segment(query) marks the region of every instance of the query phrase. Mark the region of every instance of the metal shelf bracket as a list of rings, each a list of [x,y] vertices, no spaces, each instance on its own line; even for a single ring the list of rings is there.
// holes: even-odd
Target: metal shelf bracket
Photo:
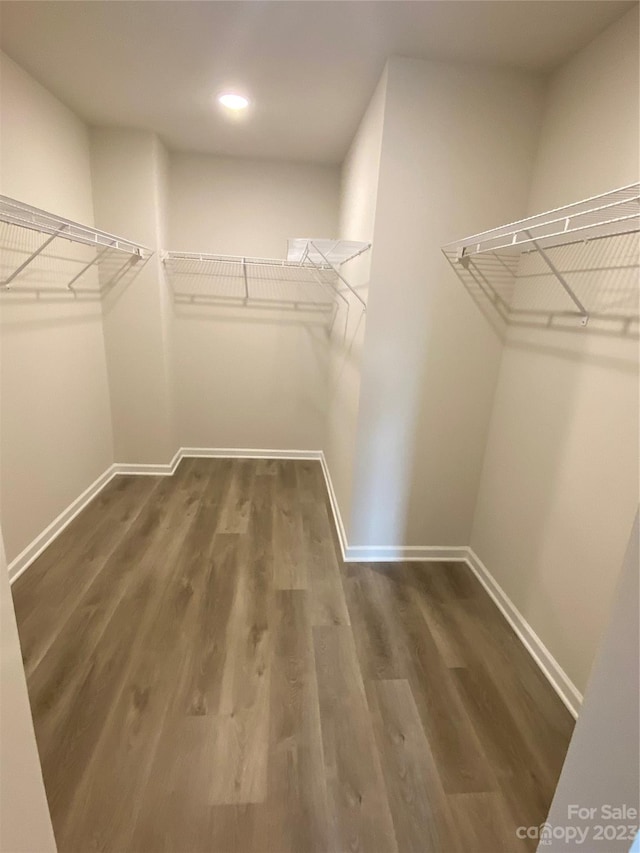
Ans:
[[[317,246],[313,241],[309,241],[309,246],[315,250],[325,263],[337,276],[362,305],[364,311],[366,312],[366,303],[353,287],[349,283],[339,270],[326,256]],[[313,261],[308,251],[306,251],[305,260],[310,262],[317,266]]]
[[[540,256],[545,262],[576,306],[579,312],[581,325],[586,326],[589,319],[589,314],[586,308],[569,284],[566,279],[554,264],[545,251],[533,237],[527,229],[524,233],[529,237],[533,246],[538,252]]]
[[[43,252],[45,248],[69,226],[63,224],[52,234],[22,263],[6,278],[0,283],[0,287],[7,289],[10,289],[11,282],[27,267],[31,264],[33,260]]]

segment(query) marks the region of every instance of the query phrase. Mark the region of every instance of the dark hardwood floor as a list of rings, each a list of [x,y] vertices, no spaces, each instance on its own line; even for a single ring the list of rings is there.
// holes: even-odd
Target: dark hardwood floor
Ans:
[[[14,584],[13,591],[38,744],[57,843],[61,853],[101,851],[120,853],[349,853],[450,853],[493,853],[531,849],[516,837],[516,828],[544,821],[573,728],[571,717],[469,569],[462,563],[342,564],[335,539],[320,464],[315,462],[184,459],[173,477],[117,477]]]

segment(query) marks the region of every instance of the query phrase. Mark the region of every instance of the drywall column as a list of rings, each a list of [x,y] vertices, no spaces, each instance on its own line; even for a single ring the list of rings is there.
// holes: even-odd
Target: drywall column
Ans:
[[[156,464],[169,462],[176,450],[173,427],[171,355],[171,307],[160,256],[164,236],[166,215],[164,209],[168,166],[166,153],[155,135],[144,131],[113,129],[95,129],[91,135],[91,148],[95,214],[97,227],[136,240],[153,250],[153,256],[130,267],[121,275],[113,265],[102,271],[104,289],[104,329],[110,386],[115,458],[117,462]]]
[[[15,853],[55,853],[56,847],[42,776],[31,714],[15,616],[9,583],[2,534],[0,530],[0,790],[0,850]]]
[[[610,608],[630,526],[638,503],[638,425],[639,403],[637,322],[622,331],[619,324],[593,318],[586,328],[561,329],[512,324],[505,343],[471,539],[472,548],[567,675],[557,674],[577,705],[588,680],[591,665]],[[638,11],[636,7],[573,57],[551,78],[529,204],[531,215],[638,181],[639,163]],[[638,248],[637,234],[566,249],[554,257],[595,314],[638,316]],[[561,289],[553,277],[538,270],[537,277],[525,279],[516,288],[515,299],[526,297],[529,308],[543,308]]]
[[[341,518],[341,526],[350,514],[357,423],[360,389],[361,357],[366,325],[366,315],[358,299],[341,285],[339,297],[336,301],[336,315],[331,328],[329,343],[329,391],[323,448]],[[340,202],[340,238],[348,240],[373,242],[384,115],[387,75],[385,70],[370,102],[342,167]],[[374,244],[372,249],[346,265],[342,271],[365,302],[368,298],[369,282],[373,254],[377,250]]]
[[[389,60],[366,329],[363,355],[353,494],[348,533],[351,546],[464,546],[468,543],[501,349],[501,340],[451,270],[439,247],[453,238],[515,219],[524,212],[538,131],[543,91],[539,79],[523,73],[396,58]]]
[[[538,849],[552,853],[587,850],[591,853],[621,853],[630,849],[634,833],[629,827],[637,827],[640,804],[640,749],[639,730],[640,708],[639,609],[639,523],[636,515],[608,625],[595,663],[583,706],[569,749],[547,820],[551,838]]]

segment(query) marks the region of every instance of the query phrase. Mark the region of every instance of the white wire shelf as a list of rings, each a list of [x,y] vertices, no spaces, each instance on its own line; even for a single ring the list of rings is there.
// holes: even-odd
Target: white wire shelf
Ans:
[[[335,279],[333,272],[326,267],[318,271],[309,266],[290,263],[284,260],[174,251],[164,251],[162,258],[176,301],[206,304],[249,305],[256,307],[275,307],[311,310],[323,310],[332,307],[333,290],[330,279]]]
[[[180,261],[199,262],[204,264],[211,263],[222,265],[243,265],[247,266],[288,268],[294,270],[302,268],[300,262],[282,259],[251,257],[196,252],[168,251],[162,252],[162,260],[166,263]],[[325,269],[329,269],[328,265],[324,265]]]
[[[37,232],[48,236],[18,267],[0,281],[0,288],[8,289],[12,282],[57,238],[71,242],[95,247],[99,250],[96,256],[68,283],[69,287],[107,252],[111,250],[131,256],[132,262],[149,257],[152,253],[150,249],[136,242],[76,222],[5,196],[0,196],[0,222]]]
[[[344,297],[338,289],[338,281],[342,282],[366,310],[366,304],[360,295],[349,283],[338,267],[368,250],[371,244],[352,241],[320,240],[297,238],[289,241],[288,258],[282,259],[248,257],[179,251],[163,251],[162,258],[170,278],[188,280],[193,289],[199,276],[217,280],[225,291],[234,295],[227,298],[260,299],[258,293],[264,291],[268,281],[272,292],[279,284],[282,297],[292,302],[317,302],[318,287],[334,296]],[[300,293],[300,288],[305,288],[304,294]]]
[[[472,255],[498,251],[518,253],[566,245],[574,243],[640,231],[640,183],[635,183],[616,190],[464,238],[445,245],[442,250],[454,251],[459,259]]]
[[[290,238],[288,242],[287,260],[296,263],[313,262],[317,264],[342,265],[364,253],[371,247],[370,243],[359,241],[336,240],[321,238]]]
[[[577,308],[577,313],[583,325],[588,324],[589,312],[556,264],[547,252],[561,247],[640,232],[640,183],[634,183],[616,190],[464,238],[445,245],[442,249],[445,255],[466,268],[473,263],[474,256],[494,255],[498,258],[536,251],[564,289]]]

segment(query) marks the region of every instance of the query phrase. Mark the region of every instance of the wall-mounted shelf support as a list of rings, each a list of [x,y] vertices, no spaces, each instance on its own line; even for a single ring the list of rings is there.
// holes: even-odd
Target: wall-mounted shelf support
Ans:
[[[362,305],[364,311],[366,311],[366,303],[350,284],[340,270],[342,265],[354,259],[370,249],[372,244],[366,242],[356,241],[301,238],[293,238],[289,240],[287,261],[297,263],[301,266],[312,266],[318,271],[323,269],[332,271]],[[340,291],[334,291],[346,301]]]
[[[67,287],[71,290],[74,283],[78,280],[93,266],[98,263],[101,258],[108,252],[111,247],[108,246],[103,249],[80,270],[72,279],[68,282]]]
[[[344,302],[348,310],[349,304],[347,299],[341,291],[328,283],[322,276],[322,272],[328,272],[329,270],[321,266],[310,260],[309,265],[305,265],[312,270],[315,279],[331,297],[337,296]]]
[[[535,239],[531,239],[532,244],[538,252],[540,256],[545,262],[579,310],[582,325],[586,327],[589,317],[588,311],[569,284],[566,279],[551,260],[548,255]],[[524,232],[531,237],[530,232],[526,231]]]
[[[34,259],[38,256],[56,239],[67,226],[62,225],[32,253],[28,256],[26,260],[17,267],[10,275],[0,282],[0,287],[8,289],[12,281],[25,269],[31,264]]]
[[[349,290],[363,306],[363,310],[366,311],[366,303],[362,298],[341,273],[337,266],[335,266],[317,246],[314,241],[309,241],[310,248],[317,252],[327,266],[331,268],[332,270]],[[307,251],[306,256],[307,260],[315,265],[315,263],[312,259],[311,255]]]
[[[246,259],[244,256],[242,259],[242,266],[244,283],[245,293],[245,299],[249,300],[249,293],[247,273],[246,264]]]

